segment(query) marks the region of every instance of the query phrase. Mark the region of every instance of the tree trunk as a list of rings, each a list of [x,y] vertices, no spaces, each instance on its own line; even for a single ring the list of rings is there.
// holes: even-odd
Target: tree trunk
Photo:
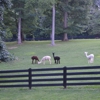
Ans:
[[[67,29],[67,23],[68,25],[67,20],[68,16],[67,12],[64,12],[64,29]],[[68,38],[67,33],[64,33],[64,36],[63,41],[68,41]],[[67,3],[67,0],[66,1]]]
[[[18,20],[18,44],[21,44],[22,43],[21,38],[21,17],[19,17]]]
[[[55,44],[55,5],[54,3],[52,10],[52,28],[51,41],[51,45],[54,46]]]

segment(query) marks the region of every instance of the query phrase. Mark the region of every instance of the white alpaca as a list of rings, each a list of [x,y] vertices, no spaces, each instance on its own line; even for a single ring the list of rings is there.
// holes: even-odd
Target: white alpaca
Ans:
[[[88,55],[88,52],[84,52],[88,60],[88,63],[93,63],[94,61],[94,54],[92,54]]]
[[[45,64],[45,61],[48,60],[51,65],[51,57],[49,56],[45,56],[40,60],[42,61],[38,62],[38,64],[42,63]]]

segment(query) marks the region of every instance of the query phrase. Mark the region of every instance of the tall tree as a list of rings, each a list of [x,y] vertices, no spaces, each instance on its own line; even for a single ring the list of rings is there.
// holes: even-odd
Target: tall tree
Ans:
[[[44,1],[44,0],[38,0],[38,2],[35,0],[34,1],[31,0],[30,2],[29,0],[26,0],[27,4],[26,4],[26,7],[30,8],[30,7],[33,8],[33,11],[34,11],[34,8],[39,13],[42,14],[42,15],[40,15],[42,17],[43,13],[48,9],[49,6],[49,9],[52,9],[52,18],[51,19],[52,19],[52,23],[51,24],[52,24],[52,33],[50,32],[51,33],[51,45],[55,45],[55,42],[54,39],[55,39],[55,0],[46,0]],[[39,26],[40,28],[42,28]],[[34,5],[35,5],[35,6]],[[34,7],[33,6],[34,6]],[[32,11],[31,12],[32,12]],[[42,13],[41,12],[42,12]]]
[[[83,0],[85,1],[81,0],[76,1],[78,0],[63,0],[61,1],[59,0],[58,5],[59,10],[62,14],[63,16],[64,14],[63,23],[64,21],[64,25],[63,29],[65,29],[61,32],[64,34],[63,40],[68,40],[67,34],[68,35],[74,35],[78,33],[78,34],[82,34],[82,32],[84,32],[88,25],[87,24],[87,18],[88,12],[90,9],[89,10],[91,0]]]
[[[53,45],[54,47],[55,43],[55,4],[53,4],[52,13],[52,29],[51,40],[52,38],[51,45]]]
[[[100,34],[100,0],[94,0],[92,4],[90,13],[89,14],[89,22],[88,26],[89,26],[87,31],[88,33],[93,35],[97,35],[97,38]]]
[[[3,23],[3,17],[4,11],[7,6],[8,9],[11,5],[11,4],[10,0],[0,0],[0,60],[2,61],[6,61],[4,62],[12,60],[15,58],[12,56],[12,54],[7,51],[5,43],[2,41],[2,39],[4,35],[5,32],[6,34],[5,29],[5,25]]]
[[[18,34],[18,44],[21,44],[23,40],[22,39],[23,34],[22,31],[22,22],[24,14],[24,10],[25,0],[12,0],[13,6],[12,5],[13,12],[14,12],[16,17],[18,18],[16,19],[18,23],[17,24],[18,32],[17,30]]]
[[[66,10],[64,13],[64,29],[67,29],[67,24],[68,24],[67,20],[68,18],[68,14]],[[68,39],[67,33],[64,33],[64,37],[63,40],[65,41],[69,40]],[[65,3],[67,7],[68,0],[65,0]]]
[[[36,14],[31,12],[31,9],[25,8],[25,2],[26,4],[25,0],[19,0],[15,1],[17,0],[12,0],[13,5],[10,10],[6,11],[4,15],[5,20],[4,22],[9,30],[11,31],[13,37],[11,37],[16,39],[13,39],[18,41],[18,44],[22,43],[28,35],[30,35],[35,31],[37,27],[35,26],[37,25],[36,18],[37,20]]]

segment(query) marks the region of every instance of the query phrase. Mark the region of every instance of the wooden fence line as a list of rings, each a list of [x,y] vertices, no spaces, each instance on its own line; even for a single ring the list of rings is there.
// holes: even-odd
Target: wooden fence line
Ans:
[[[84,67],[70,67],[54,68],[47,68],[31,69],[31,68],[23,70],[8,70],[0,71],[0,88],[4,88],[19,87],[29,87],[30,90],[32,87],[47,86],[63,86],[65,89],[67,86],[84,85],[100,85],[100,66],[84,66],[86,67],[82,66]],[[86,82],[83,82],[84,81]]]

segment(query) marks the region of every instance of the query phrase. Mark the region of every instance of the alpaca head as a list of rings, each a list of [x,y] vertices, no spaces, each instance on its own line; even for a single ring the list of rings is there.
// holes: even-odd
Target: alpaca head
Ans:
[[[88,52],[84,52],[86,57],[88,56],[88,54],[87,56]]]
[[[56,53],[53,52],[52,54],[54,55]]]
[[[38,64],[41,64],[41,62],[38,62]]]
[[[83,53],[88,54],[88,52],[85,52]]]

